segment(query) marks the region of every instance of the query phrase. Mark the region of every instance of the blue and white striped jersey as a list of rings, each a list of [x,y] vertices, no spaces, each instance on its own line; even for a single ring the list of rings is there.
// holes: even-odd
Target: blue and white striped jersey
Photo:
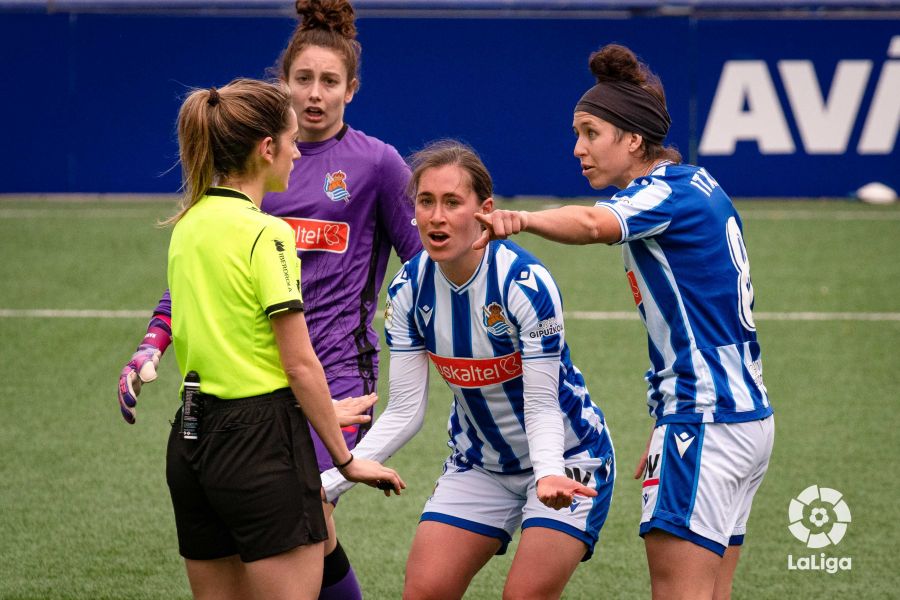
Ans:
[[[423,251],[403,266],[389,286],[385,330],[391,352],[425,352],[455,395],[448,424],[449,444],[460,461],[499,473],[521,473],[532,468],[525,429],[523,383],[523,361],[548,358],[559,362],[558,402],[563,419],[565,457],[596,447],[600,442],[604,426],[603,414],[591,400],[582,375],[571,362],[565,341],[561,295],[549,272],[537,259],[511,241],[491,241],[475,274],[463,285],[458,287],[445,278],[437,264]]]
[[[611,210],[621,225],[625,271],[638,309],[648,331],[650,367],[647,373],[649,411],[659,424],[681,422],[740,422],[764,418],[773,413],[763,381],[760,353],[752,311],[754,297],[747,254],[743,240],[741,220],[729,197],[705,170],[694,166],[663,163],[647,176],[637,179],[609,200],[596,203]]]

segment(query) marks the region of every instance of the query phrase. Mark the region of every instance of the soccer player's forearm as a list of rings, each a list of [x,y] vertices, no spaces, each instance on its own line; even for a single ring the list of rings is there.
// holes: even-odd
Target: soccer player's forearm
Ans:
[[[580,245],[595,243],[612,243],[620,240],[621,232],[617,219],[610,211],[599,207],[565,206],[558,208],[528,213],[526,231],[553,241],[567,244]]]
[[[314,364],[305,363],[297,364],[286,370],[291,388],[299,404],[311,425],[322,440],[336,464],[346,463],[350,454],[338,424],[324,372],[318,360],[314,359]]]

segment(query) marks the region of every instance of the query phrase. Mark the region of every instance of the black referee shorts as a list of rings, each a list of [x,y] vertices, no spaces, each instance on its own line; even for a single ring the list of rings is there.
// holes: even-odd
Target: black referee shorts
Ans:
[[[307,420],[287,388],[266,396],[234,400],[206,399],[199,440],[186,440],[181,437],[180,408],[169,436],[167,455],[167,480],[174,508],[180,553],[185,559],[210,560],[238,554],[243,562],[249,562],[276,555],[300,546],[319,542],[328,538],[320,494],[321,482]]]

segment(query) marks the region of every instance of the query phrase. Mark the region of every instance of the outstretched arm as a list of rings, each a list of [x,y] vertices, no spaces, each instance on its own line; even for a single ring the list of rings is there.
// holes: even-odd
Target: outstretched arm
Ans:
[[[388,482],[397,495],[406,486],[396,472],[373,461],[362,459],[355,459],[348,449],[340,430],[323,370],[310,342],[306,323],[302,312],[286,312],[272,318],[272,325],[283,366],[292,390],[307,418],[325,445],[335,463],[341,466],[340,471],[348,480],[359,481],[372,485]]]
[[[498,210],[486,214],[476,213],[475,218],[485,226],[485,230],[480,238],[473,245],[474,249],[484,248],[491,239],[503,239],[521,232],[529,232],[553,241],[568,244],[580,245],[596,243],[614,244],[622,239],[621,225],[612,211],[602,206],[578,206],[572,205],[537,212]]]
[[[422,427],[426,410],[428,386],[428,361],[426,353],[422,352],[392,352],[390,359],[390,395],[386,409],[360,443],[355,447],[354,452],[359,457],[375,460],[380,462],[386,460],[410,440]],[[333,501],[352,487],[353,483],[346,480],[336,468],[322,473],[322,481],[328,501]]]

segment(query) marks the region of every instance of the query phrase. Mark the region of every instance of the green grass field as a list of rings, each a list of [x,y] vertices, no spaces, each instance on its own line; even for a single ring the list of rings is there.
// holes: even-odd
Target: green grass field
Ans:
[[[136,426],[127,426],[119,415],[114,390],[118,373],[143,333],[147,316],[32,316],[35,309],[82,311],[138,311],[149,314],[165,285],[165,257],[169,231],[153,227],[156,220],[171,213],[172,204],[144,198],[97,197],[65,202],[4,197],[0,202],[0,345],[0,599],[189,599],[164,476],[164,454],[168,423],[176,408],[178,377],[173,356],[164,358],[159,381],[144,389]],[[769,471],[757,498],[733,595],[737,598],[898,598],[900,574],[894,560],[900,551],[899,469],[900,401],[896,388],[900,328],[900,207],[871,207],[845,202],[753,202],[739,202],[753,271],[757,318],[768,389],[776,412],[776,444]],[[594,558],[578,568],[564,595],[570,599],[648,598],[649,584],[642,542],[636,533],[640,510],[640,484],[630,478],[652,424],[645,411],[643,374],[647,363],[644,333],[638,320],[573,318],[567,319],[567,341],[595,399],[606,413],[617,449],[619,475],[611,511]],[[345,496],[337,510],[339,532],[369,599],[400,598],[406,554],[422,507],[447,453],[445,423],[451,394],[433,375],[429,412],[422,432],[390,462],[410,485],[403,497],[387,499],[369,488],[356,488]],[[563,247],[522,235],[518,240],[546,261],[563,291],[567,311],[635,312],[615,247]],[[853,518],[843,542],[823,550],[827,556],[853,557],[850,572],[788,571],[786,558],[815,555],[787,531],[790,498],[813,483],[843,491]],[[468,598],[499,598],[513,552],[493,560],[473,581]],[[857,313],[887,313],[864,321]],[[380,410],[386,401],[384,380]]]

